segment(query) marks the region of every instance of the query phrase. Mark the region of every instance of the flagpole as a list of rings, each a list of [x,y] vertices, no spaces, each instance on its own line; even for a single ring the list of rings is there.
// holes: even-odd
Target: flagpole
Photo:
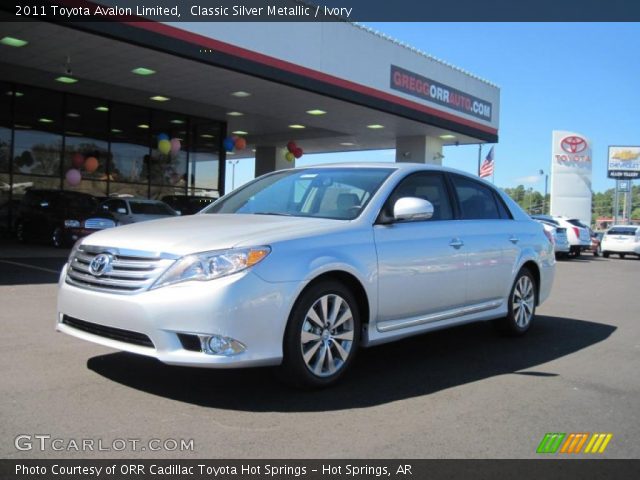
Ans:
[[[480,176],[481,161],[482,151],[482,144],[479,144],[478,158],[477,167],[477,175]]]

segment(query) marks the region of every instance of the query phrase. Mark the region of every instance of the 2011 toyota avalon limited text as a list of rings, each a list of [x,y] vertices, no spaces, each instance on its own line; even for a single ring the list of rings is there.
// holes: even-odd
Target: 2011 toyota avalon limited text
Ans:
[[[549,296],[555,272],[554,246],[540,224],[530,219],[509,197],[485,181],[448,168],[414,164],[342,164],[277,171],[261,177],[216,201],[197,215],[128,225],[92,234],[74,245],[59,281],[57,330],[105,346],[154,357],[171,365],[219,368],[278,365],[283,378],[300,386],[324,386],[335,382],[347,371],[358,349],[468,322],[495,320],[503,330],[518,336],[530,330],[537,306]]]

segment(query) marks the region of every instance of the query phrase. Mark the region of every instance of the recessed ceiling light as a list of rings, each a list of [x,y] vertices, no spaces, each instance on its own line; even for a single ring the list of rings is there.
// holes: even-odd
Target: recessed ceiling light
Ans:
[[[151,100],[160,102],[164,102],[170,100],[170,98],[161,95],[158,95],[150,97]]]
[[[74,112],[71,112],[67,113],[67,116],[71,118],[76,118],[80,117],[80,114]]]
[[[456,136],[451,134],[442,134],[444,135],[441,135],[438,137],[444,140],[447,140],[456,138]]]
[[[354,146],[355,144],[356,143],[348,142],[341,142],[340,145],[345,146]]]
[[[306,111],[307,114],[317,116],[326,114],[327,112],[323,110],[317,109],[314,109]]]
[[[13,37],[8,36],[4,36],[0,41],[2,44],[13,47],[22,47],[28,44],[28,42],[24,40]]]
[[[239,117],[245,115],[241,112],[235,111],[230,111],[232,112],[227,112],[226,115],[231,116]]]
[[[43,118],[39,118],[38,121],[42,123],[46,123],[48,124],[53,123],[53,120],[45,117],[41,117]]]
[[[75,136],[82,136],[84,135],[80,132],[72,131],[66,131],[65,133],[66,135]]]
[[[287,126],[292,129],[302,129],[307,128],[303,125],[297,124],[294,124]]]
[[[116,128],[112,128],[111,131],[113,133],[122,133],[122,130]]]
[[[200,134],[201,138],[216,138],[213,135],[209,134]]]
[[[24,95],[22,92],[16,91],[8,91],[7,90],[6,95],[10,96],[21,97]]]
[[[156,71],[148,68],[142,67],[138,67],[130,71],[133,71],[131,72],[138,75],[145,76],[151,75],[156,73]]]
[[[239,135],[248,135],[248,132],[241,130],[235,130],[237,131],[233,131],[232,134]]]
[[[149,125],[145,124],[140,124],[136,126],[139,128],[142,129],[149,129]]]
[[[64,76],[60,76],[55,79],[55,80],[61,83],[68,84],[73,84],[78,82],[78,79],[72,77]]]
[[[33,128],[29,125],[18,124],[14,124],[15,129],[16,128],[23,129],[30,129]]]
[[[103,112],[108,112],[109,110],[110,109],[106,106],[99,106],[95,108],[96,111]]]
[[[169,122],[173,124],[183,124],[185,123],[184,120],[178,119],[173,119]]]
[[[250,150],[253,152],[256,152],[256,149],[255,148]]]
[[[243,98],[248,97],[252,94],[251,93],[244,91],[237,91],[232,93],[231,94],[231,95],[238,98]]]
[[[372,129],[383,129],[384,127],[383,125],[377,124],[370,124],[372,125],[367,125],[367,128]]]

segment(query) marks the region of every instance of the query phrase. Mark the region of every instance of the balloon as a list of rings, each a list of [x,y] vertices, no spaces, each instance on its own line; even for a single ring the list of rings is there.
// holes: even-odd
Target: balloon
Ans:
[[[99,165],[99,163],[96,157],[90,156],[85,160],[84,167],[87,173],[92,173],[96,171]]]
[[[230,152],[234,150],[234,148],[235,144],[233,139],[229,137],[228,137],[224,139],[223,144],[225,151]]]
[[[303,154],[303,149],[299,147],[296,147],[293,153],[293,154],[295,157],[296,158],[300,158]]]
[[[164,140],[169,140],[169,135],[165,134],[166,133],[161,133],[157,135],[157,139],[159,143],[161,141]]]
[[[287,144],[287,148],[289,152],[293,153],[294,151],[297,147],[296,143],[293,141],[289,141]]]
[[[171,151],[171,142],[167,139],[163,139],[158,142],[158,149],[161,153],[166,155],[167,154]]]
[[[246,141],[244,138],[238,137],[235,141],[235,148],[239,150],[242,150],[246,148]]]
[[[293,162],[295,158],[294,154],[290,152],[287,152],[285,155],[285,159],[289,162]]]
[[[66,180],[68,184],[72,186],[76,186],[81,182],[82,178],[81,172],[79,170],[75,169],[72,168],[67,171],[65,175]]]
[[[81,153],[77,152],[73,154],[71,161],[73,167],[76,168],[81,168],[85,161],[85,158]]]
[[[181,148],[181,143],[180,139],[176,138],[172,138],[170,142],[171,146],[171,152],[174,153],[174,154],[179,152]]]

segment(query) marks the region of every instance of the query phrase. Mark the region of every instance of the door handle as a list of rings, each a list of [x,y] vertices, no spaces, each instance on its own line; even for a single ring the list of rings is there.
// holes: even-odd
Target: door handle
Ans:
[[[513,235],[508,239],[514,244],[517,244],[519,241],[519,239]]]
[[[457,238],[455,238],[451,240],[449,244],[450,246],[456,249],[458,249],[464,245],[464,242]]]

